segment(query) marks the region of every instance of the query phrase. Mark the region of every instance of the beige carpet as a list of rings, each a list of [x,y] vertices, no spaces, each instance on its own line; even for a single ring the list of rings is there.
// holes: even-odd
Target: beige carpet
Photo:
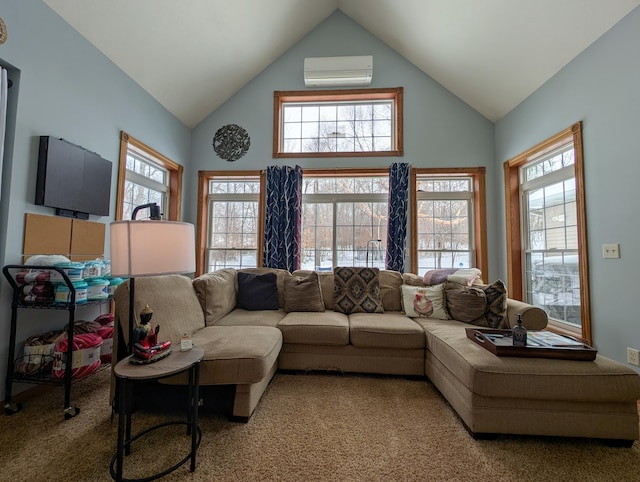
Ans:
[[[199,420],[203,435],[196,472],[191,475],[187,464],[162,480],[209,481],[543,481],[640,481],[640,445],[637,441],[631,449],[611,448],[594,440],[504,436],[492,441],[474,441],[436,389],[426,381],[392,377],[345,376],[326,374],[279,374],[274,379],[248,424],[231,423],[219,415],[204,413]],[[62,415],[62,389],[57,387],[26,401],[23,410],[11,416],[0,415],[0,481],[109,481],[109,461],[115,451],[117,416],[112,421],[108,401],[108,375],[106,371],[72,386],[72,401],[82,409],[76,418],[65,421]],[[183,428],[169,428],[155,432],[133,447],[132,455],[125,460],[125,477],[142,477],[172,464],[187,452],[188,441]],[[164,414],[139,412],[134,415],[134,432],[165,419]]]

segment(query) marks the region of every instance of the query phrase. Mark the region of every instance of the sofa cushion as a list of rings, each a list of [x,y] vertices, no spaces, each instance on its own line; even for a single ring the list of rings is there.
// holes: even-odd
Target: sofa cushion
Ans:
[[[334,310],[334,275],[332,271],[320,271],[316,272],[311,270],[297,270],[290,274],[293,276],[307,276],[311,273],[315,272],[318,277],[322,295],[325,310]]]
[[[402,285],[401,290],[402,294],[403,310],[407,316],[414,317],[419,317],[428,316],[439,319],[450,319],[445,306],[445,299],[443,285],[427,286],[416,286]],[[424,315],[417,312],[414,304],[418,295],[426,297],[431,302],[431,313]]]
[[[414,349],[423,348],[425,344],[425,335],[422,327],[401,312],[386,312],[384,313],[354,313],[349,315],[350,339],[352,345],[361,348],[383,348]]]
[[[243,309],[251,311],[262,310],[278,310],[278,297],[277,278],[274,273],[257,274],[253,273],[237,272],[238,286],[238,298],[237,307]]]
[[[380,270],[379,275],[380,294],[384,311],[402,311],[401,289],[402,283],[403,285],[401,272],[390,270]]]
[[[476,287],[470,287],[454,282],[447,282],[443,285],[437,286],[445,286],[445,290],[446,308],[450,317],[455,320],[480,326],[489,326],[486,316],[487,306],[486,294],[483,289]]]
[[[207,326],[215,324],[219,319],[229,313],[235,308],[237,300],[237,274],[235,269],[231,268],[225,268],[199,276],[192,281],[204,313]]]
[[[291,276],[284,279],[284,312],[324,312],[325,308],[324,305],[318,276],[316,272],[312,272],[305,276]]]
[[[347,314],[360,312],[371,313],[383,313],[383,308],[379,286],[379,268],[349,267],[336,267],[334,271],[334,310]]]
[[[505,285],[500,279],[491,284],[485,285],[466,286],[455,282],[445,282],[445,295],[447,311],[452,319],[480,326],[495,328],[508,328],[507,313],[507,294]]]
[[[192,334],[205,327],[205,317],[190,278],[180,275],[166,275],[162,276],[140,277],[135,279],[135,290],[134,305],[136,320],[147,303],[154,312],[150,323],[154,326],[160,326],[159,336],[162,341],[171,340],[174,346],[179,346],[180,340],[184,333]],[[129,282],[125,282],[119,286],[114,295],[116,314],[120,324],[122,334],[127,338],[128,334],[129,304]]]
[[[489,326],[493,328],[508,328],[507,311],[507,292],[506,287],[501,280],[498,280],[493,283],[481,286],[486,295],[487,305],[486,317]]]
[[[474,325],[429,319],[431,320],[418,320],[426,332],[427,350],[434,356],[461,382],[475,394],[486,397],[513,399],[608,402],[636,400],[640,385],[640,380],[636,372],[619,363],[597,354],[595,361],[583,361],[535,358],[499,357],[467,338],[465,328]]]
[[[321,313],[313,312],[292,312],[287,314],[278,324],[278,328],[282,331],[284,343],[293,344],[324,345],[347,345],[349,342],[349,323],[347,315],[332,311],[326,311]]]
[[[290,272],[284,269],[259,267],[257,268],[243,268],[236,270],[239,272],[255,274],[261,274],[272,273],[276,275],[277,279],[278,301],[278,306],[283,309],[284,305],[284,279],[291,276]]]
[[[276,327],[281,319],[286,315],[283,310],[265,310],[251,311],[237,308],[232,311],[218,320],[215,325],[218,326],[261,326]]]
[[[419,286],[423,287],[427,285],[424,284],[423,277],[419,276],[413,273],[403,273],[402,276],[403,284],[404,284],[412,286]]]
[[[282,346],[282,334],[278,328],[253,326],[238,327],[224,326],[209,326],[194,334],[192,342],[204,350],[204,356],[200,370],[200,385],[225,384],[245,384],[258,382],[265,378],[276,361]]]

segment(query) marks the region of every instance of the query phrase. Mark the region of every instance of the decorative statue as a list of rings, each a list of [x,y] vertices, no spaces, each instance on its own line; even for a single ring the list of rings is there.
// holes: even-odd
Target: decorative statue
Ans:
[[[134,332],[134,343],[138,343],[147,348],[156,344],[157,340],[157,334],[159,330],[159,326],[154,330],[150,322],[153,316],[153,312],[149,305],[147,304],[140,314],[140,322],[137,326]]]
[[[147,304],[140,314],[140,322],[134,330],[133,358],[131,358],[131,363],[148,363],[156,361],[167,356],[171,351],[171,341],[158,342],[159,325],[154,328],[150,323],[153,313],[148,304]]]

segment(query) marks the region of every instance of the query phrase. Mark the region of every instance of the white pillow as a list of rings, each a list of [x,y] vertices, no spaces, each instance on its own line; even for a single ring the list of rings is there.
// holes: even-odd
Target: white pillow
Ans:
[[[420,287],[421,286],[402,285],[402,296],[403,308],[406,315],[410,317],[428,317],[440,319],[450,319],[445,308],[444,293],[443,289],[444,283],[439,285]]]

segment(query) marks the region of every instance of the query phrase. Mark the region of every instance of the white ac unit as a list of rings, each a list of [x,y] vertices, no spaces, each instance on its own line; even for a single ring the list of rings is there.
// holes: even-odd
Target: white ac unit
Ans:
[[[306,87],[358,86],[365,86],[371,84],[373,69],[373,55],[362,56],[324,57],[304,58],[304,81]]]

